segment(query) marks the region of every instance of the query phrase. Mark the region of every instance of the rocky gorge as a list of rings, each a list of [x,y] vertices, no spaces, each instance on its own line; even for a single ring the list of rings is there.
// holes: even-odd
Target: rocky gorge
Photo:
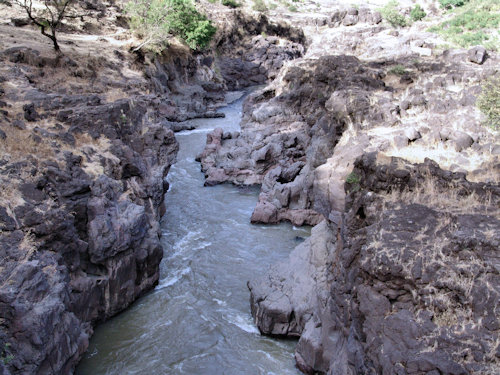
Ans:
[[[158,283],[160,261],[164,253],[160,243],[159,219],[165,212],[164,195],[168,188],[165,178],[176,157],[178,145],[173,132],[184,129],[181,121],[192,118],[218,116],[216,108],[225,103],[225,90],[265,82],[284,60],[299,56],[303,51],[300,32],[269,24],[265,18],[245,18],[240,14],[235,14],[235,25],[245,24],[259,33],[265,29],[270,35],[267,41],[246,31],[238,38],[230,31],[220,30],[220,47],[231,51],[257,37],[255,49],[275,51],[264,55],[255,52],[242,61],[229,54],[221,56],[220,71],[215,72],[214,52],[194,56],[183,45],[172,45],[164,55],[153,57],[140,51],[130,52],[118,36],[125,31],[118,15],[119,5],[84,3],[83,8],[91,12],[87,24],[88,34],[68,33],[61,40],[72,51],[55,58],[41,35],[27,26],[23,13],[7,14],[0,28],[3,36],[0,55],[1,107],[1,252],[1,353],[0,371],[4,374],[70,374],[87,348],[94,326],[121,311]],[[276,32],[286,33],[299,35],[282,46],[275,46],[280,39],[271,35]],[[98,31],[92,24],[93,19],[104,19]],[[110,46],[103,54],[102,43]]]
[[[157,284],[162,251],[158,221],[165,211],[166,176],[179,151],[174,132],[185,129],[186,119],[221,116],[216,110],[226,102],[225,92],[265,84],[244,102],[241,132],[212,131],[199,158],[207,187],[222,183],[261,187],[251,222],[271,224],[286,220],[296,225],[313,225],[312,236],[289,253],[289,257],[248,282],[251,312],[261,334],[299,338],[295,356],[298,368],[305,373],[348,374],[497,374],[500,359],[499,320],[500,147],[498,133],[484,126],[476,102],[485,81],[499,75],[500,57],[493,51],[482,48],[439,50],[438,37],[415,26],[394,31],[373,6],[355,8],[319,2],[320,9],[304,4],[300,13],[272,12],[266,16],[246,7],[234,10],[205,3],[199,4],[219,27],[210,50],[198,54],[175,42],[160,57],[131,49],[117,3],[86,2],[83,6],[91,14],[84,23],[86,35],[66,29],[62,42],[69,52],[56,59],[19,13],[2,18],[0,83],[1,217],[0,312],[1,373],[6,374],[70,374],[88,346],[95,325],[115,315]]]
[[[479,46],[468,50],[435,50],[434,35],[411,29],[395,31],[382,26],[380,14],[370,8],[335,10],[323,19],[301,15],[310,44],[304,57],[287,64],[272,83],[249,98],[245,104],[241,133],[229,135],[217,130],[208,136],[206,147],[200,158],[207,185],[229,182],[239,185],[261,184],[261,191],[251,219],[255,223],[275,223],[285,220],[298,225],[315,225],[310,239],[293,250],[288,258],[273,266],[265,274],[248,282],[252,314],[261,333],[277,336],[300,337],[295,355],[298,366],[304,373],[347,374],[496,374],[499,369],[498,265],[499,225],[499,137],[482,124],[475,103],[481,90],[480,83],[499,74],[499,57]]]

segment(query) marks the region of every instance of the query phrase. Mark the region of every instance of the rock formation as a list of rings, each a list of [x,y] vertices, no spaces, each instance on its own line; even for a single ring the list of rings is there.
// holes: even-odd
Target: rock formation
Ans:
[[[279,70],[284,61],[300,56],[303,52],[303,34],[288,26],[278,27],[263,19],[246,18],[234,11],[234,22],[255,31],[234,37],[229,30],[220,29],[217,42],[221,50],[232,51],[218,55],[212,49],[195,55],[185,46],[173,44],[160,56],[133,50],[109,31],[118,29],[125,34],[116,3],[104,8],[98,4],[87,9],[103,19],[102,27],[88,27],[90,32],[102,35],[85,38],[61,32],[60,40],[65,57],[54,57],[43,37],[28,27],[21,14],[12,23],[18,26],[0,25],[1,33],[6,36],[0,44],[0,233],[0,374],[70,374],[86,349],[94,326],[121,311],[157,284],[163,251],[160,242],[159,219],[167,209],[162,202],[168,185],[164,179],[176,157],[178,146],[173,132],[185,129],[182,121],[193,118],[220,116],[215,110],[225,103],[225,90],[264,82]],[[237,49],[247,51],[241,66]],[[256,74],[242,74],[249,69],[250,63]],[[298,36],[293,40],[286,39],[285,33]],[[260,35],[265,29],[270,37]],[[282,37],[273,36],[282,31]],[[269,47],[273,53],[264,53]]]
[[[90,13],[69,23],[60,38],[65,57],[53,57],[39,34],[22,15],[2,12],[0,51],[0,374],[71,373],[86,347],[94,326],[120,311],[156,284],[161,256],[158,221],[165,210],[163,196],[168,187],[164,179],[178,151],[173,131],[185,130],[184,119],[218,116],[216,108],[224,103],[224,91],[273,82],[250,95],[244,105],[241,132],[228,133],[218,129],[208,135],[206,149],[198,156],[208,185],[228,182],[239,185],[261,185],[261,192],[251,220],[260,223],[289,222],[313,225],[312,235],[279,264],[249,282],[252,314],[262,334],[299,337],[296,353],[297,366],[305,373],[343,374],[497,374],[499,367],[499,199],[499,135],[485,127],[475,103],[485,80],[498,74],[499,56],[481,46],[465,50],[439,50],[441,40],[418,25],[396,31],[383,23],[379,12],[368,7],[337,9],[337,4],[327,4],[320,15],[316,8],[296,14],[274,12],[269,17],[209,4],[203,5],[220,27],[211,51],[194,52],[174,42],[160,57],[135,50],[118,4],[89,1],[79,4]]]
[[[304,373],[347,374],[495,374],[499,368],[499,296],[498,243],[500,204],[498,185],[500,181],[498,134],[484,126],[475,102],[486,79],[498,74],[499,57],[483,48],[437,51],[435,36],[412,28],[396,31],[382,24],[380,14],[369,9],[334,10],[322,18],[315,14],[299,16],[309,42],[305,57],[288,62],[270,85],[253,94],[245,101],[241,133],[225,134],[219,129],[208,135],[205,151],[199,156],[207,185],[228,182],[239,185],[261,184],[261,193],[252,217],[253,222],[274,223],[285,220],[297,225],[314,224],[311,237],[285,259],[248,283],[252,314],[261,333],[278,336],[300,337],[296,351],[297,365]]]
[[[1,339],[5,349],[12,357],[3,373],[69,373],[87,347],[93,325],[116,314],[157,283],[159,276],[158,265],[163,253],[159,240],[159,217],[164,212],[163,197],[167,187],[163,180],[175,158],[178,147],[173,132],[160,124],[151,123],[147,115],[149,101],[142,97],[123,99],[108,103],[96,94],[68,95],[44,92],[31,85],[23,68],[30,70],[30,66],[18,61],[18,56],[35,53],[29,49],[7,49],[3,55],[6,63],[2,72],[6,84],[2,97],[5,104],[2,147],[2,178],[1,241],[2,257],[0,303],[2,314]],[[17,100],[28,101],[19,115],[15,115]],[[13,68],[8,59],[16,61],[17,72]]]
[[[273,335],[300,336],[296,356],[298,366],[305,373],[317,372],[330,374],[427,373],[463,374],[474,373],[494,373],[498,367],[498,339],[499,321],[496,312],[500,303],[498,288],[499,273],[497,260],[500,192],[498,185],[466,182],[463,174],[443,171],[433,161],[415,165],[396,158],[389,158],[373,153],[358,158],[352,173],[358,177],[357,181],[346,186],[348,195],[345,212],[334,215],[314,228],[311,237],[292,252],[288,260],[272,268],[269,274],[250,283],[252,313],[261,332]]]

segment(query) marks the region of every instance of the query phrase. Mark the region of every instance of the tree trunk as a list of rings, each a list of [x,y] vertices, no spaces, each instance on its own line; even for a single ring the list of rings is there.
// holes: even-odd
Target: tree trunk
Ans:
[[[57,40],[56,37],[54,28],[51,28],[52,34],[51,39],[53,43],[54,47],[55,50],[57,54],[62,54],[62,52],[60,48]]]
[[[45,30],[45,26],[42,25],[41,28],[41,34],[45,36],[52,40],[54,48],[54,49],[59,56],[60,54],[61,56],[62,52],[57,41],[56,35],[55,28],[51,27],[51,34],[48,34]]]

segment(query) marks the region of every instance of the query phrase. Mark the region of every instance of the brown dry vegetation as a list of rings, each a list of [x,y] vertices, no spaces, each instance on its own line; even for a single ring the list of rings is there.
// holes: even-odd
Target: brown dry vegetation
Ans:
[[[414,303],[418,307],[414,313],[417,317],[423,312],[430,312],[436,328],[430,335],[419,338],[429,343],[429,351],[435,350],[432,346],[438,345],[440,335],[444,332],[451,331],[463,341],[460,353],[452,353],[456,360],[464,365],[470,361],[471,349],[477,346],[477,342],[467,342],[466,338],[462,339],[460,334],[464,333],[463,337],[467,337],[466,332],[483,330],[482,319],[474,316],[473,307],[473,288],[486,285],[494,296],[496,292],[488,281],[491,270],[491,266],[481,258],[475,249],[463,249],[458,256],[449,249],[454,246],[448,237],[449,233],[457,229],[450,215],[445,214],[438,223],[437,227],[433,228],[426,226],[420,229],[413,237],[415,241],[411,243],[402,242],[400,250],[396,255],[393,251],[384,248],[391,234],[381,229],[367,245],[368,249],[374,249],[375,259],[365,259],[363,263],[372,262],[378,263],[380,272],[383,262],[378,262],[385,257],[391,257],[396,265],[400,266],[405,279],[411,284],[415,283],[413,268],[417,264],[421,264],[424,273],[439,269],[439,274],[444,276],[432,280],[421,290],[417,293],[417,289],[411,291]],[[485,375],[496,375],[500,366],[500,362],[495,353],[500,342],[497,336],[493,335],[484,340],[483,345],[489,350],[484,360],[486,366]],[[396,196],[400,199],[408,199],[407,203],[421,203],[430,196],[419,194],[412,195],[405,191],[401,194],[392,194],[386,202],[385,209],[401,209],[403,202],[394,200]],[[460,209],[468,212],[474,207],[481,207],[483,201],[470,199]],[[486,238],[490,239],[494,236],[498,237],[498,233],[493,233],[491,229],[480,229]],[[403,253],[411,253],[415,255],[409,259],[402,259]],[[448,202],[456,203],[454,196],[446,198]],[[416,247],[420,246],[419,251]]]
[[[369,254],[361,262],[362,268],[382,274],[393,273],[411,294],[415,317],[430,315],[435,327],[430,334],[418,338],[429,345],[426,351],[433,352],[445,337],[452,337],[460,342],[457,352],[450,353],[457,362],[467,367],[476,361],[473,356],[479,345],[487,352],[482,360],[484,366],[480,374],[493,375],[499,373],[500,361],[496,354],[499,348],[500,340],[495,332],[483,336],[481,343],[470,338],[476,332],[489,332],[477,309],[478,293],[486,300],[498,294],[492,281],[499,274],[487,249],[494,248],[500,239],[495,222],[500,219],[500,199],[490,191],[478,192],[467,191],[473,186],[458,182],[449,182],[432,175],[429,170],[423,175],[415,187],[375,194],[378,204],[374,205],[383,214],[385,225],[391,225],[401,219],[414,203],[433,209],[436,220],[435,224],[428,223],[414,229],[409,238],[401,237],[381,226],[371,236],[365,246]],[[474,217],[484,217],[484,221],[478,226],[471,228],[474,241],[469,243],[461,242],[460,234],[464,229],[459,218]],[[397,168],[405,169],[406,163],[399,158]],[[427,275],[426,279],[416,276],[415,269],[421,269],[421,275]],[[388,271],[385,259],[391,259],[392,267]],[[393,160],[388,157],[386,164]]]
[[[2,130],[6,133],[7,137],[3,142],[0,142],[0,153],[11,162],[25,160],[31,157],[49,159],[55,159],[54,145],[44,139],[37,140],[32,132],[28,130],[23,130],[12,127],[6,127]]]
[[[483,196],[479,196],[474,192],[465,192],[458,186],[451,184],[447,186],[442,186],[429,172],[422,182],[412,189],[407,188],[402,191],[394,190],[392,192],[384,194],[384,198],[386,209],[388,204],[393,204],[397,202],[404,202],[404,204],[409,204],[413,203],[426,205],[437,209],[455,213],[468,214],[484,213],[500,218],[500,200],[493,197],[491,192],[486,191]]]

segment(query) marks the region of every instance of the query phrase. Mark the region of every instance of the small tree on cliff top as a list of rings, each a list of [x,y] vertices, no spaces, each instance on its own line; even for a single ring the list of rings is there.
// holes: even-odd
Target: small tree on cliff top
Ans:
[[[67,14],[68,9],[75,0],[44,0],[34,3],[34,0],[14,0],[13,2],[25,10],[31,22],[40,28],[41,34],[51,39],[55,50],[57,54],[62,54],[62,53],[57,40],[56,33],[61,24],[63,19]]]
[[[216,29],[208,18],[197,10],[191,0],[132,0],[127,3],[125,10],[130,18],[130,26],[144,41],[135,49],[137,50],[146,46],[155,52],[159,53],[163,49],[167,42],[169,35],[177,36],[181,39],[192,49],[200,49],[207,46],[215,33]]]

